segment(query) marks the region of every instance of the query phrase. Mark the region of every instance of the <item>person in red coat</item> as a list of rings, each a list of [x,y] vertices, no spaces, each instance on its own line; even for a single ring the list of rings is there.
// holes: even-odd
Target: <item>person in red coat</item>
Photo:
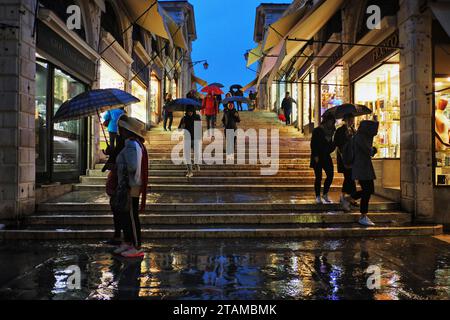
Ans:
[[[202,108],[202,114],[206,116],[207,124],[207,128],[208,130],[212,128],[213,130],[215,127],[216,119],[218,112],[218,105],[215,96],[210,93],[208,93],[206,97],[203,99]]]

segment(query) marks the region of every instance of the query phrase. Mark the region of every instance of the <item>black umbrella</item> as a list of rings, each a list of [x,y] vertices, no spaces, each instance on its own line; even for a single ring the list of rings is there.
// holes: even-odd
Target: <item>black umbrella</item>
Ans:
[[[331,114],[337,119],[343,119],[345,115],[349,114],[353,114],[355,117],[360,116],[372,114],[372,110],[371,110],[366,106],[365,105],[353,104],[348,103],[342,105],[336,106],[329,109],[322,115],[323,117],[329,114]]]
[[[235,85],[230,86],[230,90],[233,91],[234,89],[239,90],[243,88],[242,86],[238,84],[233,84]]]
[[[226,99],[222,100],[222,104],[226,105],[227,104],[233,102],[239,102],[247,104],[252,104],[252,101],[246,97],[236,96],[231,96],[233,97],[224,98]]]
[[[215,86],[221,88],[225,87],[224,86],[223,84],[217,82],[209,84],[209,86]]]
[[[185,111],[186,108],[191,107],[195,108],[196,110],[200,110],[202,106],[203,105],[199,102],[195,100],[187,98],[183,98],[181,99],[177,99],[173,100],[167,104],[167,108],[169,112],[180,111]]]

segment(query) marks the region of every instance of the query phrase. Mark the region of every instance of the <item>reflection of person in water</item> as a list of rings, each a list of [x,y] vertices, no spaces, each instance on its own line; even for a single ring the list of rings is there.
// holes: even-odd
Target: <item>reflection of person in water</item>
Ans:
[[[436,107],[435,118],[435,130],[438,137],[436,137],[436,150],[444,150],[448,147],[450,147],[450,121],[444,112],[447,109],[448,101],[444,99],[439,99]]]

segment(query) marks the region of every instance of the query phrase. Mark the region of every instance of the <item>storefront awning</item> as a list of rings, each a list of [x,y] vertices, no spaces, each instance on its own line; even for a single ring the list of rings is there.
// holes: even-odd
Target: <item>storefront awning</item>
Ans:
[[[151,1],[133,0],[124,0],[125,3],[131,15],[133,20],[135,20],[138,25],[150,32],[156,35],[166,39],[171,39],[169,35],[169,30],[161,14],[161,10],[162,10],[156,0]],[[152,6],[150,10],[141,17],[140,16],[151,6]]]
[[[203,87],[207,86],[207,81],[204,80],[200,78],[195,76],[196,75],[192,75],[191,78],[192,82],[197,83],[201,85]]]
[[[251,88],[253,86],[257,84],[258,80],[258,78],[255,79],[246,85],[240,90],[243,92],[244,92]]]
[[[271,71],[275,69],[274,68],[278,69],[279,65],[278,61],[282,61],[286,53],[286,41],[282,41],[278,43],[278,45],[271,49],[267,55],[264,58],[259,76],[257,84],[258,88],[260,83],[264,77],[271,73]]]
[[[261,44],[255,48],[250,51],[248,55],[247,63],[247,67],[251,66],[253,64],[258,61],[263,57],[262,46]]]
[[[435,17],[437,18],[440,23],[442,27],[447,33],[450,36],[450,2],[429,2],[430,7]]]
[[[168,20],[167,23],[170,32],[170,36],[172,37],[174,45],[186,51],[188,47],[187,42],[184,36],[183,31],[181,26],[180,26],[172,20]]]
[[[341,6],[345,0],[324,0],[312,9],[310,13],[298,22],[288,33],[285,38],[287,42],[286,47],[286,55],[280,65],[281,68],[288,63],[298,52],[301,48],[308,43],[305,41],[290,41],[287,39],[312,39],[324,26],[333,16]]]
[[[272,48],[280,42],[283,38],[299,20],[305,11],[306,7],[303,8],[293,13],[280,18],[279,20],[272,24],[268,27],[266,35],[264,44],[263,51],[266,52]]]

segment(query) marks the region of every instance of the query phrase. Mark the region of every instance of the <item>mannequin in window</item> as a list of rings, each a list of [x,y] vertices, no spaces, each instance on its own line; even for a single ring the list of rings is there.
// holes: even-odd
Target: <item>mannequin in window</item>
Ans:
[[[447,99],[439,99],[439,100],[436,106],[435,117],[435,131],[438,136],[436,140],[436,151],[440,151],[444,150],[450,146],[450,120],[444,113],[447,107],[448,103]]]

